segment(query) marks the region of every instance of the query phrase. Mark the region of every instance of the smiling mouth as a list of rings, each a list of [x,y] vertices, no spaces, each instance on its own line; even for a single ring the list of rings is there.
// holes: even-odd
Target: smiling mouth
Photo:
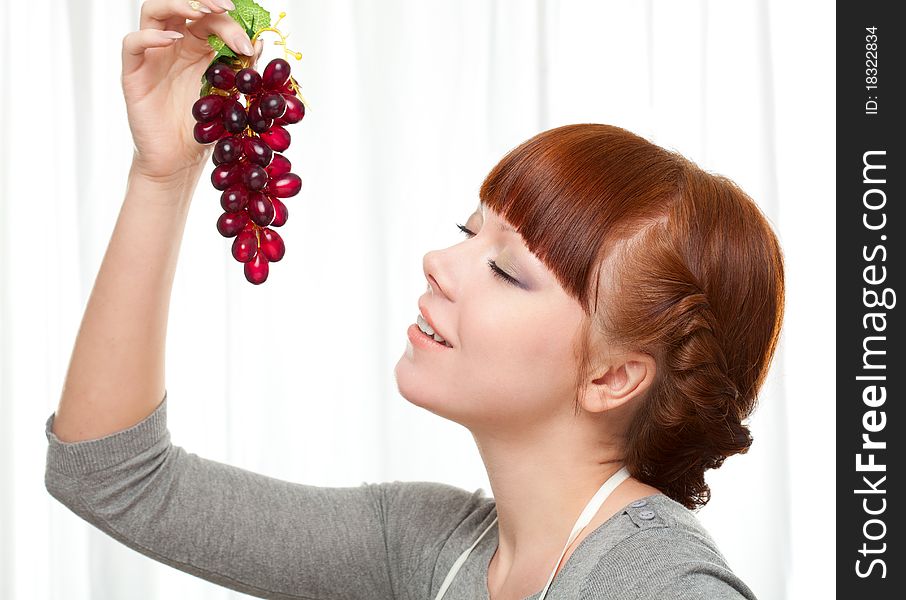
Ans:
[[[426,319],[419,312],[416,324],[418,327],[420,332],[437,343],[446,347],[453,347],[437,333],[430,333],[425,329],[429,329],[433,332],[433,328],[428,324]],[[441,337],[438,341],[437,337]]]
[[[445,347],[452,348],[452,347],[449,343],[445,341],[441,342],[435,339],[434,336],[428,334],[419,327],[419,332],[423,335],[428,338],[432,341],[437,344]]]

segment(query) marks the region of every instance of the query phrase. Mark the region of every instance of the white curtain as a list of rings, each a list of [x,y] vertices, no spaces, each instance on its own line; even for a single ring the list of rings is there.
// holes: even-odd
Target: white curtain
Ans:
[[[834,482],[834,221],[834,6],[825,2],[537,0],[533,1],[259,0],[273,15],[288,12],[280,26],[303,59],[291,62],[309,109],[304,120],[290,129],[294,141],[287,153],[304,182],[301,194],[288,200],[287,253],[262,286],[251,286],[215,227],[220,197],[203,174],[189,215],[172,297],[167,354],[169,422],[174,442],[199,455],[288,480],[329,487],[390,480],[431,480],[490,491],[485,472],[468,430],[407,403],[396,390],[392,372],[426,284],[420,263],[424,252],[460,241],[456,226],[474,209],[481,180],[503,153],[542,130],[569,123],[604,122],[627,128],[735,180],[763,207],[780,235],[787,261],[788,311],[781,346],[752,421],[753,449],[708,474],[714,500],[698,513],[734,568],[762,600],[833,596]],[[0,2],[2,37],[0,164],[0,595],[4,599],[247,598],[154,562],[87,525],[46,493],[43,482],[45,452],[44,421],[57,406],[77,329],[122,201],[132,147],[119,81],[121,39],[138,25],[140,1]],[[263,60],[277,56],[278,47],[268,46]]]

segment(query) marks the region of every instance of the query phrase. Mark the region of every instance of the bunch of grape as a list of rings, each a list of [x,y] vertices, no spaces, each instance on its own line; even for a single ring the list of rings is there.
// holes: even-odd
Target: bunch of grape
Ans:
[[[192,114],[197,122],[194,128],[194,139],[201,144],[215,143],[212,158],[215,167],[211,175],[211,182],[216,189],[221,190],[221,206],[224,210],[217,222],[217,231],[226,238],[233,238],[232,255],[238,261],[244,263],[245,278],[252,284],[261,284],[268,278],[269,263],[281,260],[285,252],[285,245],[281,237],[273,228],[285,225],[289,212],[281,199],[295,196],[301,189],[301,178],[290,171],[292,163],[281,153],[289,147],[291,138],[284,126],[296,123],[304,117],[305,106],[297,93],[299,86],[290,75],[290,64],[285,60],[277,57],[268,63],[262,75],[250,66],[237,71],[227,62],[214,62],[205,74],[211,93],[201,96],[192,107]],[[246,101],[245,107],[239,99],[243,94]]]

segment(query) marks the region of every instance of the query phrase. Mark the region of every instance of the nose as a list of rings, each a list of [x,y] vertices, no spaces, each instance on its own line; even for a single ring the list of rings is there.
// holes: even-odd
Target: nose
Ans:
[[[445,275],[441,274],[441,256],[440,252],[435,250],[425,254],[423,258],[423,269],[428,285],[428,291],[434,294],[442,295],[449,298],[444,288],[438,280],[438,277],[446,283]]]

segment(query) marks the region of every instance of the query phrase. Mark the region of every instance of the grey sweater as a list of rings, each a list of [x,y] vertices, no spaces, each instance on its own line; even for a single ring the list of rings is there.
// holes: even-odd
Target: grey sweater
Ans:
[[[366,483],[351,487],[321,487],[284,481],[198,456],[172,444],[166,420],[167,394],[152,414],[132,427],[95,440],[64,443],[51,432],[54,413],[46,420],[47,452],[45,483],[50,494],[86,521],[127,546],[159,562],[233,590],[261,598],[308,599],[433,600],[451,565],[496,517],[495,502],[479,489],[473,492],[437,482],[402,482]],[[547,600],[614,600],[647,599],[755,600],[754,594],[733,572],[693,512],[664,495],[654,494],[626,506],[584,538],[553,580]],[[470,554],[443,600],[487,600],[487,568],[498,542],[496,524]]]

